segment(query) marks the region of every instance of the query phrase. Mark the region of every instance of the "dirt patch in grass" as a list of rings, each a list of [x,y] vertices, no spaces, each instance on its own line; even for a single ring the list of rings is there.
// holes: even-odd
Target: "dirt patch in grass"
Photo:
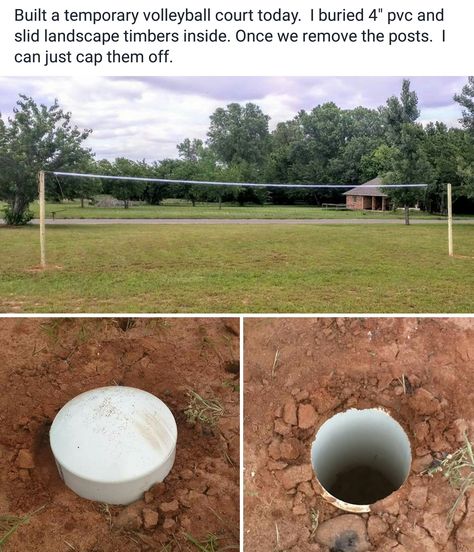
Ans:
[[[7,552],[31,552],[41,550],[94,552],[198,550],[193,542],[205,542],[212,535],[219,548],[237,549],[239,537],[239,396],[238,388],[239,326],[237,319],[18,319],[0,320],[0,514],[20,517],[43,507],[13,533],[3,549]],[[59,477],[49,445],[49,429],[56,413],[66,402],[81,392],[105,385],[125,385],[147,390],[164,400],[175,416],[178,427],[177,457],[174,466],[164,483],[156,485],[139,501],[127,507],[111,506],[82,499],[67,488]],[[203,399],[217,401],[222,407],[222,412],[212,425],[189,420],[185,412],[188,407],[190,388]]]
[[[474,442],[474,319],[388,319],[328,318],[314,319],[246,320],[245,327],[245,535],[247,549],[262,552],[290,551],[335,552],[361,552],[367,550],[382,552],[467,552],[472,549],[474,534],[474,494],[472,486],[460,487],[472,474],[472,467],[465,468],[457,485],[453,485],[460,472],[449,482],[447,469],[437,469],[452,454],[466,446],[466,437]],[[323,499],[316,484],[310,456],[311,445],[319,427],[334,414],[352,408],[383,407],[405,428],[411,442],[413,461],[409,478],[399,490],[373,505],[370,514],[348,514]],[[469,458],[466,451],[458,457]]]

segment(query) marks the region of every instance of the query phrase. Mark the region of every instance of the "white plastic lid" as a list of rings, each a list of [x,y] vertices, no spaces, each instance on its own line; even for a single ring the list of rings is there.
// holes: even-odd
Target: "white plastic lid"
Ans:
[[[151,472],[166,461],[175,450],[177,438],[177,427],[173,415],[169,409],[160,399],[145,391],[129,387],[114,386],[99,388],[80,394],[68,402],[57,414],[50,429],[50,443],[55,458],[65,468],[77,476],[93,481],[105,483],[116,483],[136,479]]]

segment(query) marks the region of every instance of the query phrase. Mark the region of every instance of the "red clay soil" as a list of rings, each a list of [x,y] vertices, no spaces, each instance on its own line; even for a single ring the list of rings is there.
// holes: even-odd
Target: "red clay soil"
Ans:
[[[245,396],[244,400],[245,476],[245,547],[254,552],[303,551],[330,552],[466,552],[474,550],[474,494],[472,490],[462,496],[451,526],[447,523],[449,511],[459,494],[440,472],[430,475],[423,472],[463,446],[464,432],[474,441],[474,319],[393,319],[322,318],[316,319],[250,319],[245,321]],[[412,469],[407,481],[398,491],[373,505],[370,514],[348,514],[325,501],[317,491],[310,458],[311,443],[319,426],[335,413],[354,408],[382,407],[389,411],[405,429],[411,441],[413,457]]]
[[[4,552],[29,552],[46,551],[63,552],[178,551],[199,550],[186,536],[202,541],[211,534],[218,535],[220,547],[239,548],[239,325],[236,319],[159,319],[2,319],[0,325],[0,514],[24,515],[41,508],[26,524],[21,526],[7,542]],[[49,428],[56,413],[66,402],[81,392],[105,385],[126,385],[146,390],[161,398],[172,410],[178,425],[177,461],[164,483],[156,485],[139,501],[127,507],[109,506],[80,498],[67,488],[59,477],[49,445]],[[184,412],[189,402],[187,387],[207,398],[217,398],[224,407],[224,413],[215,427],[188,422]]]

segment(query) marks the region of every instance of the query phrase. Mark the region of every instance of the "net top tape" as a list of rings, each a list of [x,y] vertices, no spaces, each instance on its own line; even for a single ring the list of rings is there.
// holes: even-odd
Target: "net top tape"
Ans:
[[[205,186],[228,186],[232,187],[277,188],[321,189],[336,188],[346,189],[357,188],[358,186],[343,184],[299,184],[265,183],[233,182],[205,181],[195,180],[182,180],[144,177],[123,176],[103,175],[54,171],[45,171],[46,174],[51,174],[57,176],[72,177],[95,178],[130,181],[152,182],[166,184],[200,185]],[[418,184],[363,184],[359,187],[368,188],[426,188],[427,184],[416,183]]]

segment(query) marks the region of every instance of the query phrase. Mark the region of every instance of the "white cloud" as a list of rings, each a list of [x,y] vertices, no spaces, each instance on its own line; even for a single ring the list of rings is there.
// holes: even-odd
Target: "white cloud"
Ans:
[[[151,161],[176,156],[176,145],[187,137],[205,139],[211,113],[218,107],[234,101],[253,101],[261,106],[264,112],[270,114],[272,129],[277,122],[292,119],[300,109],[310,109],[319,103],[333,101],[342,108],[350,108],[359,105],[374,107],[383,104],[388,95],[399,93],[401,78],[283,78],[155,78],[99,78],[79,79],[62,78],[0,78],[0,107],[4,116],[9,114],[19,92],[31,95],[39,102],[52,103],[56,97],[63,109],[72,112],[74,123],[83,128],[91,128],[95,130],[87,142],[99,158],[112,158],[120,156]],[[428,79],[417,78],[412,81],[419,94],[423,122],[440,119],[450,125],[457,124],[461,109],[452,101],[452,94],[461,88],[466,78]]]

